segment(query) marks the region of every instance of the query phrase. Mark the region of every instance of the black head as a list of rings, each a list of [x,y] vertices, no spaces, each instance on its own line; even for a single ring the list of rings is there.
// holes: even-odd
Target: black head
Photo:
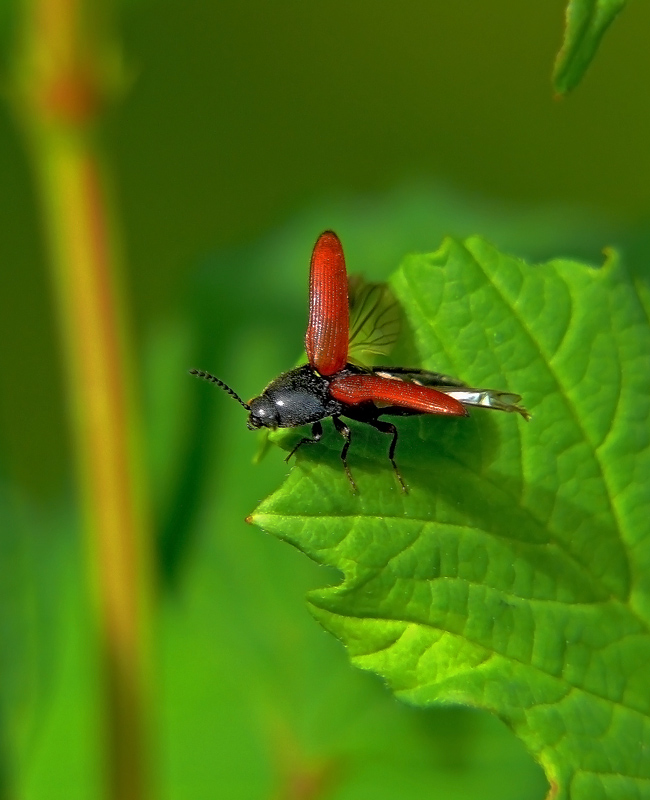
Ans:
[[[251,430],[259,429],[263,427],[276,428],[280,425],[280,419],[279,410],[275,403],[265,394],[253,399],[249,404],[250,412],[247,422],[247,427]]]
[[[245,403],[234,390],[222,381],[209,373],[201,370],[192,369],[189,373],[215,384],[225,391],[241,404],[244,408],[250,412],[247,424],[248,428],[252,430],[264,427],[277,428],[280,422],[276,404],[264,394],[254,399],[249,403]]]

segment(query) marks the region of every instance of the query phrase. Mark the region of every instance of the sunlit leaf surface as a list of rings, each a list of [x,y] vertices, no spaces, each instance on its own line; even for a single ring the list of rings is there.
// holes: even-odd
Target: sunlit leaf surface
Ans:
[[[311,609],[324,626],[344,642],[355,665],[381,674],[401,697],[417,705],[454,702],[489,709],[508,722],[543,766],[558,798],[618,798],[647,796],[650,779],[650,726],[649,545],[650,478],[650,334],[647,314],[630,279],[614,255],[600,269],[562,260],[534,266],[502,254],[478,238],[463,242],[449,240],[434,254],[407,258],[392,283],[408,317],[424,365],[479,385],[521,393],[533,417],[528,424],[517,416],[474,410],[469,420],[418,418],[401,421],[397,458],[411,492],[401,495],[384,453],[388,443],[376,431],[355,426],[349,460],[361,493],[353,496],[339,463],[340,442],[333,433],[321,445],[304,449],[286,484],[257,508],[253,521],[343,574],[341,584],[310,593]],[[289,447],[298,434],[290,430],[282,443]]]

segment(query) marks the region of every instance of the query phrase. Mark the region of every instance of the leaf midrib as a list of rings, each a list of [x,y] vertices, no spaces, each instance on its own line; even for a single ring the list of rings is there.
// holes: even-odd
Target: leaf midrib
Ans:
[[[463,242],[461,245],[473,262],[483,274],[488,282],[494,289],[503,304],[518,322],[534,351],[540,356],[540,360],[555,384],[558,394],[563,401],[583,441],[589,445],[591,451],[604,487],[609,512],[614,523],[613,531],[621,547],[621,553],[625,561],[626,572],[625,577],[625,597],[619,599],[628,604],[631,590],[629,560],[624,544],[624,539],[621,534],[622,525],[613,500],[612,489],[609,482],[606,471],[595,446],[582,423],[578,414],[572,402],[564,390],[559,377],[553,366],[552,357],[544,353],[516,306],[508,299],[502,290],[492,279],[480,262]],[[556,533],[550,529],[548,533]],[[617,407],[620,401],[620,393]]]

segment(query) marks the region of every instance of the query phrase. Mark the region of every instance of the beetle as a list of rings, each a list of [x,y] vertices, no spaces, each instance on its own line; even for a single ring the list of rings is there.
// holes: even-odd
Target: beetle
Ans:
[[[309,286],[309,318],[305,340],[308,363],[283,373],[269,384],[260,395],[247,403],[225,383],[208,372],[194,369],[189,373],[213,383],[227,392],[249,412],[247,427],[252,430],[263,428],[291,428],[311,424],[311,435],[302,437],[287,456],[288,461],[301,446],[319,442],[323,433],[322,420],[331,417],[335,428],[345,440],[340,456],[353,492],[359,491],[346,461],[353,433],[342,417],[368,424],[391,437],[388,456],[403,493],[408,490],[394,459],[399,430],[393,423],[379,418],[384,416],[441,415],[456,417],[468,416],[467,407],[480,407],[518,413],[528,420],[530,415],[520,403],[520,395],[489,389],[472,388],[458,379],[420,369],[382,366],[364,367],[352,362],[349,357],[350,317],[348,302],[348,281],[342,245],[337,235],[329,229],[321,234],[315,244],[311,258]]]

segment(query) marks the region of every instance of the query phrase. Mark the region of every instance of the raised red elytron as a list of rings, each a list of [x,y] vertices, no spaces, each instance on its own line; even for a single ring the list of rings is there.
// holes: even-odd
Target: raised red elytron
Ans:
[[[488,389],[477,389],[448,376],[423,370],[394,367],[362,367],[349,361],[350,317],[348,302],[348,282],[342,245],[334,232],[326,231],[316,241],[311,260],[309,294],[309,321],[305,341],[308,363],[282,374],[268,385],[260,396],[246,403],[227,385],[207,372],[191,369],[192,374],[217,384],[249,411],[248,428],[285,428],[311,424],[311,436],[302,438],[287,457],[287,461],[302,445],[319,442],[323,432],[321,421],[329,416],[345,441],[341,453],[342,462],[353,490],[358,490],[346,461],[351,439],[351,430],[340,418],[345,417],[368,424],[392,437],[388,455],[403,492],[407,490],[394,459],[398,431],[394,424],[380,419],[384,415],[405,416],[422,414],[468,416],[467,405],[520,413],[527,420],[530,414],[519,404],[520,395]],[[358,327],[351,338],[358,334]]]

